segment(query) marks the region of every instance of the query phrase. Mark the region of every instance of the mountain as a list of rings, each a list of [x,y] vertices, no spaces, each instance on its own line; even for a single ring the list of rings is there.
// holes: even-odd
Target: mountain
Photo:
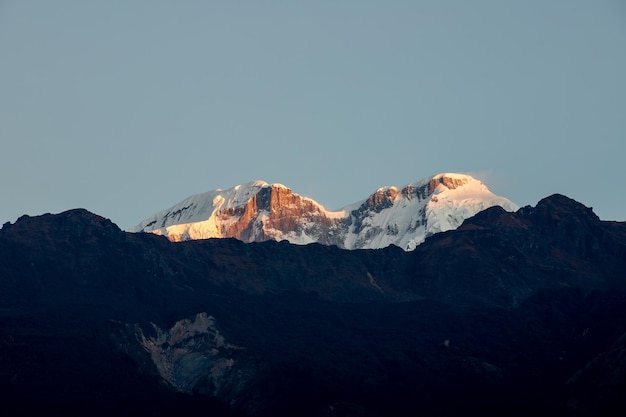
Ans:
[[[377,250],[346,250],[318,244],[302,246],[273,241],[246,243],[231,238],[173,242],[150,233],[125,233],[108,220],[79,208],[56,215],[24,216],[0,229],[0,414],[5,415],[97,415],[150,416],[182,415],[243,416],[455,416],[459,414],[489,416],[618,416],[626,414],[626,274],[626,223],[601,221],[591,209],[562,195],[553,195],[513,213],[495,205],[464,221],[457,229],[435,234],[409,253],[393,246]]]
[[[217,190],[192,196],[170,208],[153,215],[129,231],[136,232],[150,232],[166,236],[173,241],[233,237],[248,243],[270,240],[285,240],[294,244],[306,244],[314,242],[346,249],[372,249],[395,245],[407,250],[412,250],[432,234],[456,228],[467,218],[488,207],[499,205],[509,211],[515,211],[519,207],[505,198],[493,195],[484,184],[468,175],[446,173],[437,175],[407,185],[402,188],[390,187],[380,188],[365,200],[349,205],[338,211],[329,211],[312,199],[298,195],[282,184],[268,184],[262,181],[239,185],[225,191]]]

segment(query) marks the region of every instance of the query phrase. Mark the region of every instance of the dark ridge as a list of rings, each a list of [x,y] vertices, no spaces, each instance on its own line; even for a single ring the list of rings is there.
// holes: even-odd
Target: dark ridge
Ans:
[[[318,244],[296,246],[283,242],[244,243],[230,238],[172,243],[157,235],[125,233],[109,220],[80,208],[55,215],[23,216],[0,231],[0,414],[34,416],[43,413],[74,415],[359,416],[551,415],[556,416],[624,415],[626,302],[626,223],[600,221],[590,208],[559,194],[512,214],[494,206],[465,221],[459,229],[434,235],[412,253],[396,248],[348,251]]]

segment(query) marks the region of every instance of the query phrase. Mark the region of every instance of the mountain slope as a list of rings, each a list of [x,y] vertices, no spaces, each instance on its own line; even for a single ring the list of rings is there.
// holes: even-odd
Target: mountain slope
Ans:
[[[269,184],[259,181],[237,186],[225,191],[216,190],[190,197],[169,209],[159,212],[130,230],[134,232],[150,232],[167,236],[171,241],[232,237],[247,242],[271,240],[285,240],[295,244],[306,244],[314,242],[349,249],[382,248],[393,244],[407,250],[412,250],[432,234],[456,228],[467,218],[488,207],[499,205],[510,211],[515,211],[517,206],[505,198],[493,195],[484,184],[468,175],[447,173],[437,175],[407,185],[401,189],[394,187],[382,187],[364,200],[337,211],[329,211],[311,199],[300,196],[281,184]]]
[[[0,229],[0,411],[4,415],[36,416],[46,413],[69,415],[141,415],[288,416],[429,416],[482,415],[620,416],[626,412],[624,350],[626,324],[626,223],[602,222],[588,207],[556,194],[512,214],[496,206],[483,211],[453,230],[436,234],[409,253],[395,247],[348,251],[318,244],[299,246],[273,241],[246,244],[234,239],[215,239],[172,243],[160,235],[125,233],[109,221],[81,209],[56,215],[26,216]]]

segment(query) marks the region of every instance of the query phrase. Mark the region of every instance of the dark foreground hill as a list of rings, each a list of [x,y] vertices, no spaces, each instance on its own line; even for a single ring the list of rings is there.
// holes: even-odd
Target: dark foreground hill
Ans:
[[[51,415],[360,416],[518,416],[535,415],[572,416],[625,415],[626,409],[626,223],[600,221],[588,207],[556,194],[513,214],[495,207],[478,214],[455,231],[434,235],[412,253],[394,247],[378,250],[347,251],[320,245],[298,246],[273,242],[247,244],[227,239],[174,243],[153,234],[127,234],[109,221],[83,210],[20,219],[0,229],[0,415]]]

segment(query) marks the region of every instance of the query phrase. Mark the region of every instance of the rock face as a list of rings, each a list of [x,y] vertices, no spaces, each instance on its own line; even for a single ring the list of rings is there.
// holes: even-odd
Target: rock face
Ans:
[[[191,197],[169,209],[156,214],[142,222],[130,231],[137,232],[150,232],[167,236],[172,241],[192,240],[210,238],[234,238],[247,242],[271,240],[285,240],[295,244],[320,243],[326,245],[334,245],[344,249],[380,248],[395,245],[407,250],[412,250],[431,234],[456,228],[467,218],[488,207],[499,205],[509,211],[515,211],[517,206],[505,198],[494,195],[479,181],[467,175],[447,173],[433,176],[399,189],[395,187],[383,187],[361,202],[350,205],[338,211],[329,211],[315,201],[297,194],[285,186],[257,181],[224,191],[217,190]]]
[[[215,318],[205,313],[198,313],[194,317],[177,321],[169,330],[162,330],[158,325],[151,323],[152,330],[147,335],[139,325],[134,326],[135,333],[142,346],[150,353],[151,358],[158,370],[160,376],[178,390],[185,393],[189,393],[201,391],[205,394],[216,397],[235,397],[246,384],[252,374],[241,363],[240,357],[245,357],[245,348],[228,343],[216,327]]]

